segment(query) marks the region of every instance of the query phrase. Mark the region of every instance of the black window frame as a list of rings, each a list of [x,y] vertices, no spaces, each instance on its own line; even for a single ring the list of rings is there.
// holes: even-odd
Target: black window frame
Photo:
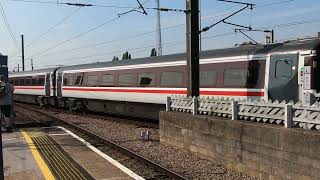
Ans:
[[[46,85],[45,84],[45,77],[44,76],[42,77],[43,76],[38,76],[37,83],[37,85],[42,86]]]
[[[157,73],[153,72],[141,72],[143,73],[138,73],[137,76],[137,83],[139,87],[156,87],[157,85]],[[141,82],[142,78],[145,78],[143,77],[140,77],[140,75],[146,75],[146,74],[154,76],[153,79],[151,77],[150,79],[152,79],[149,84],[148,85],[146,84],[141,84]],[[147,78],[149,78],[148,76]]]
[[[284,59],[280,59],[276,60],[275,65],[275,72],[274,77],[277,79],[291,79],[291,78],[293,74],[293,60],[290,58],[282,58]],[[280,76],[281,75],[283,75],[283,69],[278,71],[278,66],[279,64],[277,63],[281,62],[285,62],[283,61],[290,61],[290,68],[287,69],[290,69],[290,75],[288,76]],[[281,72],[281,74],[279,74],[279,77],[278,74],[278,72]]]
[[[33,86],[37,86],[38,85],[37,81],[37,77],[32,77],[31,80],[31,85]]]
[[[135,79],[136,74],[134,73],[127,73],[123,74],[118,74],[117,79],[117,86],[120,87],[133,87],[135,85],[135,81],[136,77]],[[120,82],[120,78],[121,76],[125,76],[126,75],[130,75],[132,76],[131,81],[132,82]],[[119,84],[122,83],[124,84]],[[129,84],[126,84],[127,83]]]
[[[31,78],[25,78],[24,81],[25,86],[30,86],[31,84]]]
[[[86,80],[86,86],[88,87],[95,87],[99,86],[99,76],[97,75],[87,75]],[[89,77],[94,77],[92,76],[96,77],[96,83],[93,85],[91,85],[89,86]]]
[[[218,71],[215,69],[202,69],[204,70],[200,70],[199,79],[200,87],[203,88],[209,87],[213,87],[217,86],[218,75]],[[201,73],[208,72],[209,72],[212,71],[214,72],[214,79],[212,79],[211,83],[213,84],[202,84],[201,79]]]
[[[81,75],[75,75],[75,79],[73,84],[76,86],[82,86],[83,84],[83,78],[84,76],[80,74]]]
[[[115,79],[116,79],[114,74],[103,74],[101,75],[100,86],[103,87],[114,87],[115,85]],[[104,77],[106,77],[107,76],[112,77],[112,83],[111,81],[106,83],[105,82],[107,81],[104,81]],[[111,84],[108,84],[109,83]]]
[[[184,83],[184,72],[178,71],[162,71],[160,74],[160,87],[183,87]],[[175,83],[169,84],[163,84],[163,74],[165,73],[175,73],[179,74],[180,78],[181,76],[181,80],[180,84],[173,84]],[[178,76],[173,76],[173,75],[170,77],[176,77]],[[168,80],[167,82],[169,82]]]

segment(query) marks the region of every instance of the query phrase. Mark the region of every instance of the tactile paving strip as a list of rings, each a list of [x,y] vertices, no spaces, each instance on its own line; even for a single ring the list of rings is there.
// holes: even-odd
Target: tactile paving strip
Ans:
[[[40,154],[50,169],[55,178],[61,180],[87,180],[94,179],[89,173],[69,156],[52,138],[45,133],[39,129],[23,129],[30,137]]]

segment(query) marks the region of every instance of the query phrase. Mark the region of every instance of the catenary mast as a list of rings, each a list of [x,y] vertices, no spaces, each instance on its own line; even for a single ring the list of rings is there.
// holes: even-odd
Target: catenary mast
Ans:
[[[157,6],[157,24],[156,28],[157,34],[157,43],[156,45],[157,55],[160,56],[162,55],[162,44],[161,29],[161,22],[160,9],[159,11],[160,5],[160,0],[156,0]]]

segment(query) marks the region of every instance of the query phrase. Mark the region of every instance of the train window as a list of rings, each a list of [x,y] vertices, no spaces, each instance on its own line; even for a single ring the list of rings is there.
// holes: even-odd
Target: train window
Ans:
[[[93,87],[98,86],[98,76],[94,75],[91,75],[87,77],[87,86],[89,87]]]
[[[68,79],[69,78],[65,77],[63,79],[63,85],[66,86],[68,85]]]
[[[101,83],[100,86],[114,86],[114,76],[112,75],[102,75],[101,79]]]
[[[31,81],[31,85],[37,85],[37,79],[36,78],[32,78]]]
[[[71,85],[72,75],[71,77],[65,74],[63,76],[63,85],[66,86]]]
[[[118,78],[118,86],[132,86],[134,82],[134,75],[132,74],[120,74]]]
[[[204,71],[200,71],[200,86],[214,86],[216,83],[216,70],[202,70]]]
[[[25,85],[24,80],[25,79],[20,79],[19,81],[19,85]]]
[[[16,86],[21,85],[19,83],[19,79],[14,79],[14,85]]]
[[[29,79],[25,79],[25,85],[30,85],[31,84],[31,80]]]
[[[279,79],[287,79],[291,78],[292,74],[292,60],[290,59],[282,59],[284,60],[280,60],[276,61],[275,77]]]
[[[43,86],[45,83],[45,78],[39,77],[38,80],[38,85]]]
[[[247,78],[249,74],[249,70],[247,69],[228,69],[224,71],[224,85],[231,86],[245,86],[247,82]]]
[[[138,78],[139,86],[144,86],[142,87],[149,86],[155,86],[156,82],[156,74],[154,73],[140,73],[142,74],[138,74]]]
[[[83,76],[81,75],[80,75],[76,77],[75,85],[82,85],[83,80]]]
[[[161,75],[161,83],[160,81],[161,86],[181,86],[183,83],[183,73],[179,72],[162,72]]]

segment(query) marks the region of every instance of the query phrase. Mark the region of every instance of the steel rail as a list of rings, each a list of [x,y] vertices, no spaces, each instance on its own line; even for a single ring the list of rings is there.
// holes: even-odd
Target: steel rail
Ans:
[[[118,150],[124,154],[148,165],[162,173],[163,173],[171,178],[176,179],[186,180],[190,178],[188,178],[183,176],[169,169],[168,169],[157,163],[145,158],[142,156],[124,147],[104,138],[99,135],[97,135],[79,126],[61,119],[52,115],[46,113],[37,109],[36,109],[26,106],[19,104],[18,106],[25,108],[32,111],[36,112],[54,120],[69,127],[81,132],[95,139],[96,140],[101,142],[113,148]]]

